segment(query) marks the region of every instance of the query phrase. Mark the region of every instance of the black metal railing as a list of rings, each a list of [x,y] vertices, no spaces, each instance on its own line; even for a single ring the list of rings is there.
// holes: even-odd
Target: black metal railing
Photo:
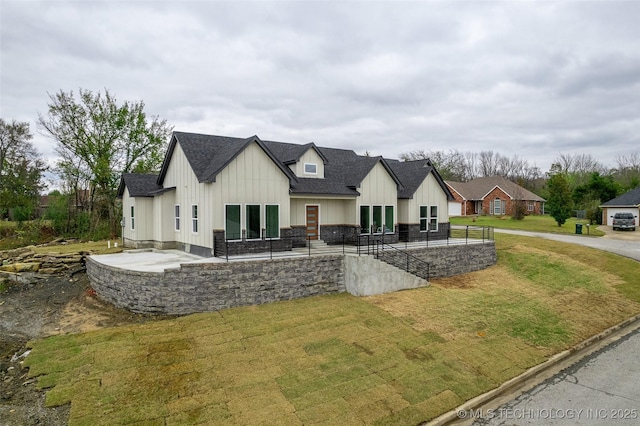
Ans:
[[[394,249],[428,247],[439,245],[483,243],[494,240],[494,231],[492,227],[472,226],[452,226],[447,229],[446,235],[437,237],[435,233],[425,232],[416,233],[410,241],[398,241],[402,239],[409,239],[401,234],[384,232],[379,234],[359,234],[352,232],[332,236],[327,248],[318,249],[313,247],[313,241],[320,241],[304,235],[274,238],[248,239],[242,237],[238,238],[226,239],[218,243],[214,242],[217,257],[225,258],[228,262],[231,255],[236,259],[248,258],[263,259],[272,259],[280,254],[296,251],[301,255],[304,247],[307,256],[324,253],[345,253],[350,252],[359,255],[376,255],[380,245]]]
[[[377,242],[374,257],[391,265],[412,274],[429,281],[431,274],[431,264],[428,262],[412,254],[407,251],[382,242]]]

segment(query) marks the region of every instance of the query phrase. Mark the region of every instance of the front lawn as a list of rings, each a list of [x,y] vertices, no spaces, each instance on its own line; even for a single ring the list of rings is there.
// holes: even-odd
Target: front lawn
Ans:
[[[602,236],[606,234],[596,229],[597,225],[586,226],[587,220],[573,218],[569,218],[563,226],[559,227],[554,219],[548,215],[533,215],[527,216],[522,220],[516,220],[509,216],[504,216],[482,215],[483,216],[463,217],[451,217],[449,222],[453,225],[489,226],[501,229],[508,229],[559,234],[575,234],[576,228],[576,224],[582,224],[582,235]]]
[[[483,271],[433,281],[431,287],[363,298],[340,294],[200,314],[73,335],[56,336],[32,342],[33,352],[26,358],[30,377],[38,377],[38,386],[47,390],[46,405],[53,406],[71,402],[70,425],[142,423],[152,425],[205,424],[415,424],[435,417],[521,373],[551,356],[629,317],[640,312],[640,263],[592,249],[547,240],[497,234],[498,265]]]

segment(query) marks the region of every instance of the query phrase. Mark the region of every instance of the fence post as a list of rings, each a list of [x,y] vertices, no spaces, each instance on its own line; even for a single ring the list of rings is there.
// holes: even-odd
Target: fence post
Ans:
[[[273,242],[272,238],[269,238],[270,254],[270,258],[272,261],[273,255],[272,240]]]
[[[229,260],[229,244],[227,239],[225,239],[225,248],[226,262],[230,261]]]
[[[469,231],[469,227],[467,224],[466,229],[465,240],[465,244],[468,244],[468,237]]]
[[[311,237],[309,236],[307,236],[308,250],[308,255],[311,256]]]

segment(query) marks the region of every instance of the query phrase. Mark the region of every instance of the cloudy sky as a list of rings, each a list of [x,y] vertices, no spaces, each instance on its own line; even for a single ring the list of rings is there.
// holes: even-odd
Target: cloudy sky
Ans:
[[[559,154],[589,153],[610,167],[615,165],[616,155],[640,151],[640,1],[400,1],[316,2],[304,1],[250,2],[133,0],[125,1],[0,1],[0,118],[30,122],[37,148],[53,162],[55,143],[38,133],[35,123],[38,113],[47,114],[48,93],[85,89],[100,91],[106,88],[120,101],[144,100],[147,113],[165,118],[176,130],[242,137],[257,134],[261,139],[346,148],[392,158],[413,150],[494,151],[510,157],[516,155],[538,165],[544,173]]]

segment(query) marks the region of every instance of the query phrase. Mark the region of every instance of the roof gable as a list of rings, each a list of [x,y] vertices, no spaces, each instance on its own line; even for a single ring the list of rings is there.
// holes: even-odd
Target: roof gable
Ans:
[[[155,192],[162,190],[161,186],[157,184],[158,174],[144,174],[126,173],[122,175],[117,195],[120,199],[124,194],[125,187],[127,188],[131,197],[152,197]]]
[[[265,153],[291,181],[296,179],[289,169],[282,164],[259,137],[255,136],[243,139],[238,138],[179,132],[174,132],[158,178],[158,184],[162,184],[177,143],[179,143],[186,157],[188,162],[199,182],[214,182],[218,174],[243,151],[252,143],[256,143]]]
[[[408,199],[412,198],[415,193],[429,175],[433,175],[439,185],[445,193],[448,200],[453,200],[453,196],[446,184],[428,158],[424,160],[407,161],[387,160],[389,164],[396,174],[402,183],[402,188],[399,190],[398,197]]]

